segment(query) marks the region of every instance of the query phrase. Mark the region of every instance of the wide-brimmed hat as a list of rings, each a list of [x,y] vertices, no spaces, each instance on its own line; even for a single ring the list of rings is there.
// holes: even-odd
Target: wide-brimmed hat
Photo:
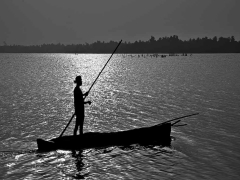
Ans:
[[[76,83],[82,81],[82,80],[81,76],[77,76],[74,81],[74,83]]]

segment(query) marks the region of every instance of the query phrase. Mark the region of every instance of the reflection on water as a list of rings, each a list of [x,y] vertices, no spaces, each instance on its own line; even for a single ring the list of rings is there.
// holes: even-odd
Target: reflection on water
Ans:
[[[172,135],[175,139],[169,147],[149,147],[134,145],[127,147],[108,147],[100,149],[91,149],[80,151],[56,151],[41,153],[36,151],[36,138],[49,139],[59,136],[73,114],[73,81],[77,75],[81,74],[83,78],[83,92],[87,91],[110,56],[105,54],[85,54],[81,55],[65,54],[0,54],[0,81],[0,179],[123,179],[239,179],[240,137],[239,131],[240,83],[239,79],[240,73],[239,54],[208,55],[178,56],[162,58],[157,57],[131,55],[131,56],[114,55],[94,86],[88,98],[93,102],[91,106],[86,106],[86,116],[84,131],[112,131],[125,130],[138,127],[150,126],[177,117],[197,112],[201,115],[181,120],[189,125],[172,129]],[[72,134],[73,129],[72,123],[64,134]]]
[[[146,147],[142,146],[133,145],[126,147],[111,147],[100,149],[91,149],[80,151],[64,151],[60,150],[47,153],[38,153],[37,151],[27,152],[5,152],[5,156],[1,155],[1,160],[10,162],[5,165],[7,169],[7,176],[2,176],[2,178],[21,178],[23,177],[37,179],[42,179],[51,177],[58,178],[63,177],[67,178],[82,179],[88,178],[93,179],[119,179],[124,178],[135,179],[135,177],[139,176],[143,178],[152,177],[158,178],[160,174],[170,174],[174,172],[174,152],[172,149],[153,146]],[[155,175],[153,174],[153,170],[155,171]],[[141,164],[145,161],[146,164]],[[28,171],[24,173],[25,169]]]
[[[160,147],[153,147],[133,146],[128,147],[112,147],[101,149],[93,149],[81,151],[58,151],[51,155],[51,160],[49,159],[47,167],[52,166],[57,167],[58,171],[61,172],[60,177],[69,177],[79,179],[83,179],[87,178],[94,179],[134,179],[138,176],[144,178],[150,177],[157,178],[160,174],[171,173],[174,168],[173,162],[168,161],[173,155],[172,150],[168,148],[164,149]],[[45,159],[49,157],[48,155],[44,155],[41,157],[42,161],[46,162]],[[156,158],[157,158],[162,159],[158,163]],[[143,164],[141,163],[147,160],[147,164]],[[156,171],[154,176],[152,170]],[[160,164],[162,168],[158,169]],[[52,157],[55,155],[56,159]]]
[[[89,175],[89,171],[87,171],[88,166],[86,165],[88,164],[84,164],[83,161],[83,157],[84,157],[82,153],[84,152],[82,151],[78,151],[80,152],[73,151],[72,153],[72,157],[76,158],[75,159],[75,161],[77,173],[75,176],[76,179],[83,179]]]

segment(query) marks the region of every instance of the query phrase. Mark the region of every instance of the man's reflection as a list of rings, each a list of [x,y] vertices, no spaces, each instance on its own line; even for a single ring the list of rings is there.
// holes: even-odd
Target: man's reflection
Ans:
[[[75,176],[76,179],[85,179],[85,177],[87,177],[89,173],[90,172],[86,172],[87,168],[83,162],[83,150],[75,151],[74,149],[72,152],[72,157],[75,158],[75,161],[77,172]]]

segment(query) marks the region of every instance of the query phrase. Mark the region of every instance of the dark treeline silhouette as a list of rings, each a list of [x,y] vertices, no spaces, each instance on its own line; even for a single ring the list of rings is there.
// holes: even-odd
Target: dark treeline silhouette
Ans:
[[[217,37],[209,38],[207,37],[194,39],[184,40],[180,40],[177,35],[174,35],[169,37],[163,37],[156,40],[153,36],[147,41],[136,41],[132,43],[130,42],[123,42],[119,48],[117,53],[240,53],[240,41],[235,40],[234,36],[228,37]],[[112,53],[112,50],[117,46],[118,42],[111,41],[109,42],[104,42],[99,41],[92,43],[64,45],[65,44],[47,44],[26,46],[22,45],[7,45],[5,41],[3,44],[5,45],[0,46],[0,53]]]

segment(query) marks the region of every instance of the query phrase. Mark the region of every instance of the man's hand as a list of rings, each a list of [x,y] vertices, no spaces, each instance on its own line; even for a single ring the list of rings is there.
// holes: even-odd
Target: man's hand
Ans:
[[[84,104],[88,104],[91,105],[91,101],[85,101]]]
[[[85,97],[87,97],[89,93],[89,91],[88,90],[85,94],[84,93]]]

